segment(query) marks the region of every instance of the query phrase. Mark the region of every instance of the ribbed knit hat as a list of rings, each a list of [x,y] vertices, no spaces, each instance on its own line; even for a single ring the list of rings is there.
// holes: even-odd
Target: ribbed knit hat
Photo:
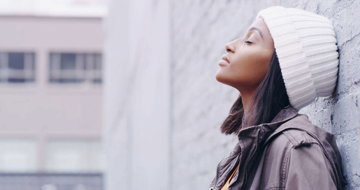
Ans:
[[[303,107],[311,103],[316,97],[321,96],[325,97],[331,95],[336,85],[338,66],[338,55],[335,34],[331,21],[323,16],[299,9],[293,8],[287,8],[279,6],[274,6],[261,10],[257,15],[262,17],[268,27],[274,42],[275,50],[279,60],[280,66],[286,89],[291,105],[298,110]]]

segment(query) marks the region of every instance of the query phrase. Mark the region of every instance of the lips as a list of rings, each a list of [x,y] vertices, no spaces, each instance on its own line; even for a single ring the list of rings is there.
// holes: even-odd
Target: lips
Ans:
[[[230,64],[230,62],[225,53],[222,57],[223,58],[219,61],[219,65],[222,66],[226,66]]]

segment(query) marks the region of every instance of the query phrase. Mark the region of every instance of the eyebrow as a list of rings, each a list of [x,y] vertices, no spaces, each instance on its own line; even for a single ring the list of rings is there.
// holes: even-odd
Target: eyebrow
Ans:
[[[258,32],[261,37],[262,39],[263,37],[262,33],[260,29],[256,27],[252,27],[248,30],[250,31],[254,30]]]

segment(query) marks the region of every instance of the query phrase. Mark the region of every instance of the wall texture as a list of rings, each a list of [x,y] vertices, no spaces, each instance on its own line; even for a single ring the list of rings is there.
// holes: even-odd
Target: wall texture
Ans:
[[[217,163],[230,152],[235,141],[234,137],[221,135],[219,128],[221,123],[226,116],[231,106],[238,94],[234,89],[216,82],[215,74],[218,67],[217,63],[224,51],[225,43],[243,34],[260,9],[273,5],[282,5],[288,7],[297,7],[324,15],[332,20],[335,27],[340,51],[340,68],[338,86],[333,97],[329,98],[319,98],[312,104],[302,109],[301,112],[308,114],[312,122],[336,135],[339,148],[342,154],[347,177],[349,184],[348,189],[360,189],[360,183],[360,55],[360,23],[358,19],[360,15],[360,1],[351,0],[345,1],[329,0],[325,1],[307,0],[267,1],[263,0],[249,1],[240,1],[230,0],[224,1],[185,0],[181,1],[171,1],[172,67],[173,84],[172,88],[173,94],[173,126],[172,142],[173,162],[172,184],[173,190],[205,189],[215,173]]]
[[[106,24],[105,71],[104,107],[105,111],[104,137],[108,163],[106,177],[107,190],[128,189],[134,190],[141,189],[182,190],[207,188],[215,174],[217,162],[229,154],[237,140],[235,136],[226,136],[221,134],[219,129],[231,106],[238,96],[238,92],[231,87],[218,83],[215,79],[218,61],[225,50],[224,46],[228,42],[243,35],[258,11],[271,5],[282,5],[288,7],[298,7],[327,16],[332,20],[335,26],[340,52],[340,64],[338,85],[333,97],[318,99],[313,103],[300,111],[307,114],[314,123],[335,134],[343,159],[344,166],[349,183],[348,190],[360,189],[360,106],[360,63],[360,22],[356,19],[360,18],[360,1],[351,0],[343,1],[328,0],[324,1],[310,0],[257,0],[253,1],[237,0],[216,1],[212,0],[154,0],[150,1],[142,0],[127,1],[123,0],[111,0]]]
[[[169,69],[170,55],[169,46],[170,42],[169,29],[169,4],[167,0],[152,1],[142,0],[112,0],[109,5],[109,13],[106,19],[105,55],[104,102],[104,146],[107,156],[106,186],[107,190],[138,190],[147,189],[168,190],[170,181],[170,154],[169,150],[170,110],[170,74]]]

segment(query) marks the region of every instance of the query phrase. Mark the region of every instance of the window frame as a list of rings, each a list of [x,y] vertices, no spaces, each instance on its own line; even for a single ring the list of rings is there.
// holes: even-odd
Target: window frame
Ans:
[[[64,85],[65,84],[77,84],[90,83],[95,85],[102,83],[102,69],[103,65],[102,60],[102,52],[89,52],[55,51],[50,51],[48,54],[48,83],[53,85],[54,84]],[[65,64],[65,62],[62,62],[62,56],[67,54],[71,54],[75,55],[75,59],[74,63],[75,65],[74,70],[68,69],[62,69],[60,64]],[[99,80],[100,82],[94,81]]]
[[[36,79],[36,73],[37,63],[36,56],[37,56],[35,51],[20,51],[22,50],[14,51],[1,51],[0,49],[0,84],[33,84],[37,82]],[[11,64],[9,58],[11,53],[12,54],[19,54],[17,53],[23,54],[24,58],[23,60],[24,60],[22,64],[24,65],[23,69],[15,69],[10,67]],[[21,80],[19,81],[14,81],[16,80]]]

